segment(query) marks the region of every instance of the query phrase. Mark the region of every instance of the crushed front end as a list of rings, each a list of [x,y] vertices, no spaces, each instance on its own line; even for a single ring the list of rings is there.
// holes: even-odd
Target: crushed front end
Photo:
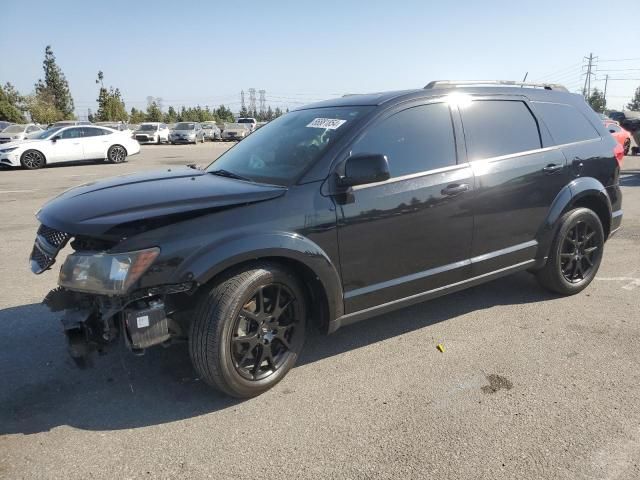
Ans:
[[[60,269],[58,287],[50,292],[43,301],[51,311],[61,313],[62,324],[69,344],[69,353],[79,366],[86,365],[92,352],[104,353],[122,335],[128,348],[135,353],[143,353],[146,348],[185,337],[183,324],[179,321],[179,312],[188,311],[192,303],[189,298],[195,289],[195,284],[191,282],[142,288],[137,288],[140,277],[150,269],[161,250],[156,247],[130,252],[110,253],[115,242],[76,236],[41,225],[38,231],[30,259],[32,273],[40,274],[51,268],[61,250],[69,243],[74,251],[65,260]]]

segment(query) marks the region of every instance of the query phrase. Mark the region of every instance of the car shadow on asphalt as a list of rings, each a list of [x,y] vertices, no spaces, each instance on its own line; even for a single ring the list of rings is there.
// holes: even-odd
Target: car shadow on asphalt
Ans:
[[[179,344],[169,348],[151,348],[142,356],[134,356],[120,345],[107,355],[95,357],[93,368],[78,370],[67,356],[65,343],[57,318],[39,303],[0,310],[0,324],[6,334],[0,340],[0,369],[3,387],[0,391],[0,434],[32,434],[67,425],[76,428],[95,431],[137,428],[191,418],[243,404],[213,390],[197,377],[191,365],[186,344]],[[328,337],[314,331],[308,338],[298,365],[304,365],[367,346],[465,314],[503,304],[523,304],[550,300],[556,298],[539,287],[532,276],[525,272],[349,326]]]

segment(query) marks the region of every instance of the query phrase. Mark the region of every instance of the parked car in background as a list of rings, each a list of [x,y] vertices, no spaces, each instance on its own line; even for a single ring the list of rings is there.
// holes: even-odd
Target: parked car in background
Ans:
[[[32,123],[30,124],[14,124],[7,127],[0,133],[0,144],[24,140],[43,131],[43,129],[38,125]]]
[[[105,121],[107,122],[95,122],[95,125],[105,127],[128,134],[128,135],[132,135],[134,130],[132,130],[128,124],[124,122],[111,122]]]
[[[170,133],[169,139],[172,144],[181,143],[191,143],[196,144],[199,142],[205,143],[205,134],[201,124],[197,122],[179,122]]]
[[[245,123],[225,123],[224,130],[222,131],[221,138],[224,141],[228,141],[241,140],[250,134],[250,127]]]
[[[42,132],[35,138],[3,144],[0,148],[0,165],[12,167],[22,167],[28,169],[38,169],[50,164],[87,160],[107,160],[113,163],[120,163],[125,161],[128,156],[139,153],[140,145],[127,134],[103,127],[93,126],[72,126],[70,127],[55,127]]]
[[[213,122],[206,122],[202,124],[202,128],[204,132],[204,136],[206,140],[216,141],[217,140],[221,140],[221,131],[217,124]]]
[[[166,124],[159,122],[147,122],[139,125],[139,126],[133,134],[133,137],[140,143],[152,143],[159,144],[163,142],[169,142],[170,131]]]
[[[249,127],[249,131],[250,133],[256,130],[257,122],[258,121],[254,118],[250,117],[241,117],[236,120],[236,123],[240,124],[244,124],[248,126]]]
[[[51,310],[60,312],[72,354],[80,364],[92,350],[103,352],[121,336],[133,352],[187,337],[190,356],[199,378],[231,396],[246,398],[261,394],[282,379],[298,359],[308,332],[317,327],[331,333],[343,326],[517,272],[532,272],[543,287],[559,295],[575,295],[587,287],[597,274],[608,238],[621,226],[623,210],[619,178],[622,150],[584,99],[560,86],[495,81],[484,87],[472,82],[433,82],[421,89],[343,97],[305,106],[276,119],[218,157],[204,170],[174,168],[98,181],[62,193],[38,210],[39,228],[30,261],[35,275],[47,271],[68,242],[73,250],[59,268],[58,285],[44,301]]]
[[[85,121],[78,121],[71,120],[67,121],[62,121],[56,122],[48,126],[48,130],[50,128],[56,128],[69,126],[86,125],[91,125],[92,123],[93,122]]]
[[[611,120],[603,122],[605,127],[609,132],[623,148],[624,155],[628,155],[630,151],[632,138],[631,133],[621,127],[617,122]]]
[[[0,121],[0,132],[1,132],[9,126],[13,124],[13,123],[5,121]]]

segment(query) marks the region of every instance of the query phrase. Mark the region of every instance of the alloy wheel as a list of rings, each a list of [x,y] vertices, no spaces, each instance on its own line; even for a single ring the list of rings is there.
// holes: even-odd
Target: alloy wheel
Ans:
[[[602,251],[602,245],[599,237],[595,229],[588,222],[580,221],[571,227],[567,232],[563,241],[560,254],[560,267],[564,278],[571,283],[579,283],[589,276],[597,263],[598,258]]]
[[[111,148],[109,158],[113,163],[120,163],[124,161],[126,157],[126,152],[123,146],[116,145],[112,147]]]
[[[291,355],[295,355],[299,345],[297,332],[301,319],[297,318],[296,297],[288,287],[282,284],[269,284],[259,288],[243,306],[238,315],[233,326],[230,349],[234,366],[239,375],[248,380],[261,380],[273,374],[286,363]]]
[[[44,158],[40,152],[35,151],[31,150],[24,153],[22,157],[22,162],[25,167],[29,169],[36,169],[41,168],[44,164]]]

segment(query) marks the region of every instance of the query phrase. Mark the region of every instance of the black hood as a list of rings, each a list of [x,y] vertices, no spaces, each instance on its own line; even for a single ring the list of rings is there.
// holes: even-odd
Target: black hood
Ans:
[[[139,224],[143,220],[152,220],[149,225],[159,226],[159,223],[169,223],[220,209],[271,199],[280,196],[286,191],[285,187],[253,183],[222,177],[187,167],[178,167],[172,169],[127,175],[87,184],[68,190],[46,204],[37,214],[38,221],[49,227],[74,235],[99,236],[110,236],[123,224]]]

